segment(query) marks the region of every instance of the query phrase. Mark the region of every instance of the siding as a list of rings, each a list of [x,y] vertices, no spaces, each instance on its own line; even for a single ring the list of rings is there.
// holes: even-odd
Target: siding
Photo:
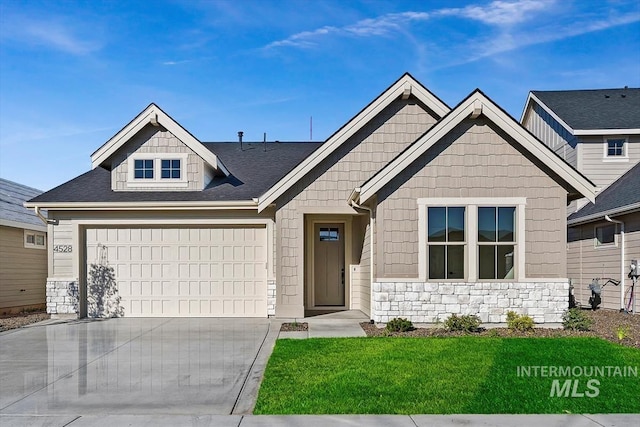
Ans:
[[[425,107],[411,98],[407,100],[396,100],[373,119],[281,197],[277,200],[276,225],[279,231],[277,238],[278,258],[280,262],[277,269],[278,285],[276,310],[278,316],[300,315],[303,311],[304,282],[303,277],[303,214],[299,208],[312,206],[324,209],[332,207],[346,207],[348,198],[353,189],[359,186],[385,165],[403,149],[431,127],[436,121],[435,116],[427,112]]]
[[[526,223],[525,274],[527,278],[566,278],[566,216],[566,191],[535,164],[519,151],[509,137],[496,130],[488,121],[480,120],[465,120],[420,158],[388,184],[378,195],[378,213],[376,251],[378,270],[375,277],[398,278],[418,278],[418,198],[439,197],[527,197],[527,204],[525,210]]]
[[[359,221],[354,221],[353,227],[354,233],[354,241],[353,248],[354,252],[351,276],[351,309],[362,310],[365,314],[370,315],[371,297],[370,268],[371,253],[370,242],[370,229],[368,217],[359,217]]]
[[[620,260],[621,253],[619,227],[616,232],[616,246],[595,247],[595,226],[610,224],[604,221],[600,221],[569,228],[568,233],[567,253],[568,275],[572,282],[577,303],[586,305],[591,294],[588,286],[594,278],[613,278],[619,281],[621,265]],[[615,218],[625,222],[625,259],[625,265],[630,265],[631,259],[640,259],[640,212]],[[616,310],[620,309],[620,296],[621,288],[610,284],[603,289],[603,301],[601,307]],[[625,282],[627,287],[631,285],[631,280],[626,277]]]
[[[47,269],[47,251],[43,249],[24,247],[24,229],[4,226],[0,226],[0,314],[11,311],[15,311],[32,306],[44,306],[45,300]]]
[[[605,152],[604,149],[605,140],[602,136],[586,137],[581,137],[581,172],[589,178],[595,185],[601,189],[605,188],[640,161],[640,135],[633,135],[629,137],[627,144],[628,161],[607,161],[604,157]]]
[[[577,138],[570,133],[566,128],[559,123],[548,113],[534,101],[532,103],[533,107],[526,116],[524,125],[527,129],[575,168],[577,168],[577,149],[576,151]]]
[[[209,173],[205,174],[204,161],[181,141],[168,131],[161,127],[156,127],[148,125],[115,153],[112,159],[112,190],[117,191],[182,191],[203,190],[206,177],[212,175]],[[188,183],[187,187],[161,187],[155,186],[151,188],[129,187],[127,183],[128,175],[128,164],[127,160],[130,155],[139,153],[157,153],[166,154],[177,153],[188,154],[187,163],[182,172],[186,174]]]

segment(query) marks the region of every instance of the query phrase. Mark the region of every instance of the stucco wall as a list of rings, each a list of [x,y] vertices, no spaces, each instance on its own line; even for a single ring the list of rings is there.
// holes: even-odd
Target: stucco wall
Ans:
[[[181,141],[171,133],[164,128],[147,125],[135,136],[115,153],[111,161],[112,167],[112,190],[117,191],[185,191],[201,190],[204,188],[205,172],[204,161]],[[187,175],[187,187],[168,187],[156,186],[149,188],[128,186],[129,165],[127,160],[130,155],[138,153],[151,153],[170,154],[165,158],[170,158],[171,154],[176,153],[187,154],[187,164],[182,166],[182,173]]]
[[[595,247],[595,227],[610,224],[603,220],[568,228],[568,237],[567,250],[568,276],[572,282],[577,303],[586,305],[591,294],[588,286],[594,278],[613,278],[620,281],[621,263],[620,228],[616,227],[616,244],[612,246],[605,246]],[[625,280],[628,287],[632,281],[626,277],[631,259],[640,259],[640,213],[634,213],[614,218],[625,222]],[[621,287],[610,284],[603,289],[601,307],[616,310],[621,308],[620,299]],[[640,309],[640,304],[635,305]],[[605,281],[600,281],[601,285]]]
[[[413,98],[406,100],[396,100],[334,152],[317,167],[297,183],[277,200],[276,225],[279,231],[277,245],[279,262],[277,271],[278,285],[276,314],[283,317],[301,316],[303,312],[304,278],[303,221],[305,209],[315,209],[314,213],[331,212],[332,208],[348,209],[347,200],[353,189],[359,186],[435,123],[435,116]]]
[[[484,119],[469,120],[462,122],[418,160],[395,178],[378,193],[377,232],[376,248],[377,264],[376,277],[418,278],[418,198],[442,197],[526,197],[525,274],[527,278],[566,278],[566,191],[540,169],[544,165],[537,165],[518,150],[516,143]]]

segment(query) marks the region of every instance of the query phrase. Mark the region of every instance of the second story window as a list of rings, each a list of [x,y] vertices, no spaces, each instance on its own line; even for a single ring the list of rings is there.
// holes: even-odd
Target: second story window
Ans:
[[[606,157],[626,157],[625,148],[625,144],[626,140],[623,138],[610,138],[606,140]]]
[[[181,160],[177,159],[162,159],[161,162],[161,179],[181,179]]]
[[[134,175],[135,179],[154,179],[154,161],[151,159],[136,159],[134,163]]]

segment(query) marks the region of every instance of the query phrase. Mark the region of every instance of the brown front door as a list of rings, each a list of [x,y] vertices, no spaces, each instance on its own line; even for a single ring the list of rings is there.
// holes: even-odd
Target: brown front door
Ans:
[[[345,306],[345,267],[344,254],[345,250],[344,237],[344,224],[340,223],[322,223],[314,225],[314,306]]]

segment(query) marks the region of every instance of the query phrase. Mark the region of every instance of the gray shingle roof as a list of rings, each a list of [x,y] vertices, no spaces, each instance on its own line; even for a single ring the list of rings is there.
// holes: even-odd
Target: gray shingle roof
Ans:
[[[231,173],[230,177],[216,177],[204,191],[111,191],[111,173],[100,166],[31,200],[35,203],[40,202],[138,202],[169,201],[238,201],[249,200],[260,196],[305,158],[319,147],[322,143],[267,143],[265,152],[263,143],[244,143],[242,151],[238,143],[203,143],[203,145],[218,156]]]
[[[640,88],[620,89],[576,90],[554,91],[531,91],[534,95],[572,128],[581,130],[602,129],[640,129]]]
[[[42,191],[8,180],[0,178],[0,220],[42,227],[46,225],[35,215],[33,211],[23,207],[24,202],[42,193]]]
[[[604,190],[596,197],[595,204],[591,203],[587,204],[583,208],[569,216],[568,221],[572,221],[604,213],[636,204],[640,203],[640,163],[638,163],[617,180]]]

